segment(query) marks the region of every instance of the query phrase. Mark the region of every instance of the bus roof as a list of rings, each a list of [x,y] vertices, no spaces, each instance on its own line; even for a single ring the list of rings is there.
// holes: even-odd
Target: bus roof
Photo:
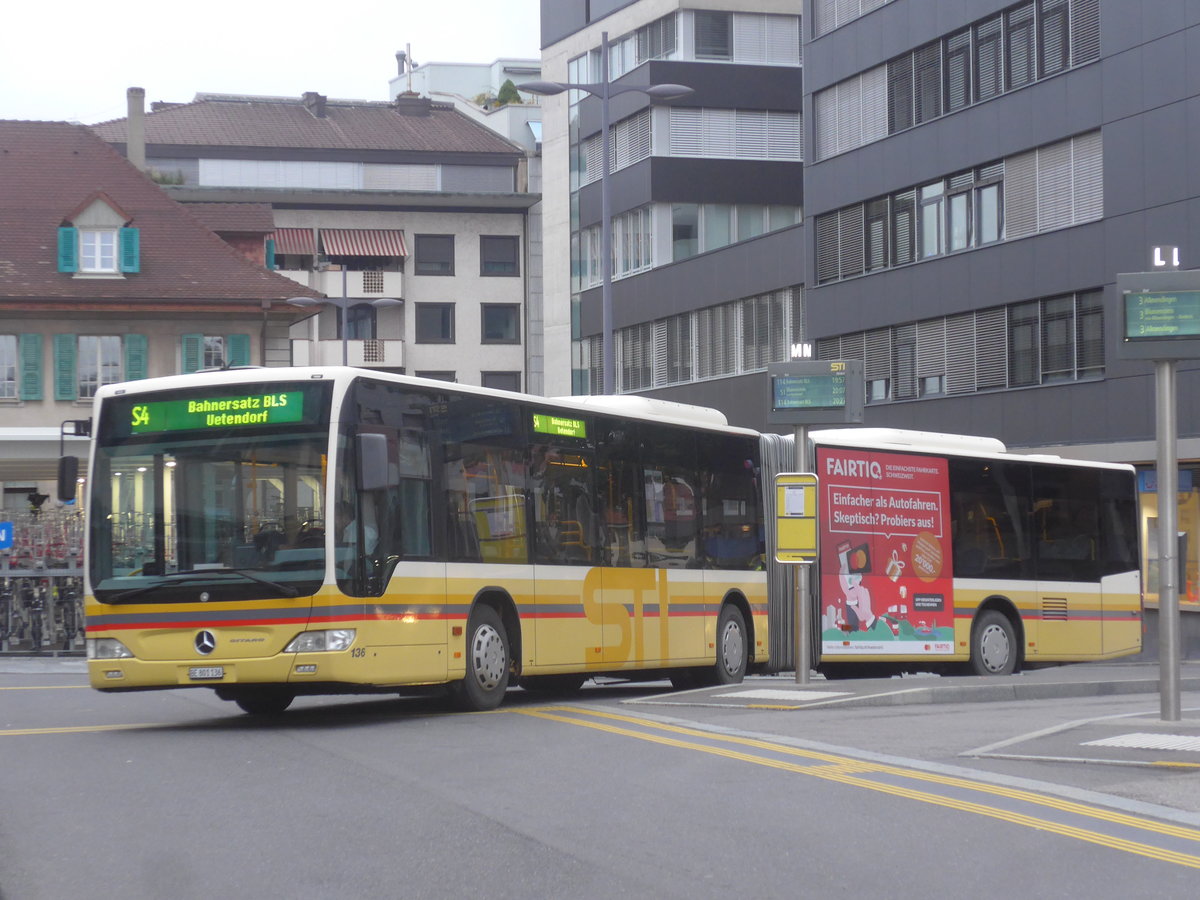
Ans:
[[[214,386],[283,381],[325,380],[348,384],[351,379],[363,377],[467,394],[501,397],[583,413],[605,413],[625,418],[635,418],[752,436],[759,434],[755,430],[729,425],[724,414],[715,409],[646,397],[629,395],[609,396],[546,397],[352,367],[330,366],[304,367],[242,367],[166,376],[102,386],[96,392],[96,400],[149,391],[189,389],[207,384]]]
[[[1027,454],[1008,451],[1006,445],[998,439],[984,436],[962,435],[889,428],[845,428],[811,431],[808,436],[817,444],[869,449],[893,449],[924,453],[1016,459],[1056,464],[1134,470],[1130,464],[1069,458],[1048,454]]]

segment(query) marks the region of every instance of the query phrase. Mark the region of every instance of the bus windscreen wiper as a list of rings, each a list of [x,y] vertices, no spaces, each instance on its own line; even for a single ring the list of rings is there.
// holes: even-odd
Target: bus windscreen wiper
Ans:
[[[293,587],[270,580],[254,574],[253,570],[242,568],[220,567],[183,570],[163,575],[163,579],[189,578],[196,576],[206,576],[232,574],[239,575],[249,580],[271,587],[285,597],[296,597],[299,592]],[[108,600],[109,603],[124,603],[136,597],[151,593],[165,587],[173,586],[176,582],[164,580],[156,583],[120,592]]]

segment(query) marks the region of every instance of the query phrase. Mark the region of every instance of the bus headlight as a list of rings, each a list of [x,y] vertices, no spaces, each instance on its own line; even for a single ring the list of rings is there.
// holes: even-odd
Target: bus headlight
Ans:
[[[287,645],[284,652],[295,653],[341,651],[348,649],[354,642],[356,635],[356,629],[332,629],[328,630],[304,632],[298,635]]]
[[[133,654],[121,641],[111,638],[91,638],[86,641],[87,659],[115,659],[132,658]]]

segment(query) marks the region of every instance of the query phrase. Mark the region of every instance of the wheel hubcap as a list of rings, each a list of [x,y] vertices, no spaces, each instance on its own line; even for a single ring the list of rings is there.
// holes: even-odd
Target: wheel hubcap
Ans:
[[[1007,665],[1011,651],[1007,634],[1001,626],[992,624],[985,627],[980,639],[980,651],[983,664],[990,671],[995,672],[1003,670]]]
[[[499,686],[503,678],[507,665],[506,655],[502,638],[498,631],[490,625],[482,625],[475,633],[472,648],[472,666],[477,683],[485,690],[492,690]]]
[[[745,650],[743,635],[735,622],[729,622],[723,632],[721,644],[722,664],[727,673],[736,674],[740,669]]]

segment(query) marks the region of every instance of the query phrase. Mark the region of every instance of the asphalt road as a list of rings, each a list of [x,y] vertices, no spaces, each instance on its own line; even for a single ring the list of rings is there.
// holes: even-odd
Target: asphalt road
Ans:
[[[102,696],[85,687],[80,662],[0,661],[0,894],[7,900],[30,898],[451,897],[908,897],[1129,897],[1194,897],[1200,866],[1200,810],[1167,803],[1173,784],[1200,779],[1195,769],[1060,762],[969,753],[1076,720],[1157,710],[1154,695],[888,706],[794,708],[796,704],[732,701],[695,693],[666,704],[667,685],[591,687],[560,704],[514,691],[495,713],[453,714],[431,698],[304,698],[279,719],[255,720],[204,690]],[[780,678],[745,684],[747,690],[788,691]]]

